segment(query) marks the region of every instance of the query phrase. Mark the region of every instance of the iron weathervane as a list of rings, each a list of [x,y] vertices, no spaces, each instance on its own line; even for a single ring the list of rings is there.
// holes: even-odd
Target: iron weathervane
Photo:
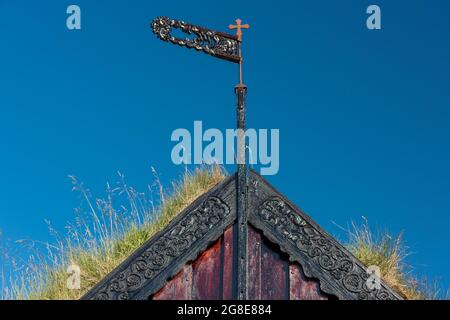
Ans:
[[[248,180],[246,146],[245,132],[246,128],[246,99],[247,87],[243,84],[242,67],[242,29],[247,29],[251,26],[247,24],[242,24],[242,20],[236,19],[236,25],[229,25],[229,29],[236,30],[237,35],[233,35],[189,24],[183,21],[167,18],[169,17],[157,17],[151,24],[153,32],[158,38],[164,41],[184,47],[197,50],[218,58],[239,64],[239,83],[235,88],[235,92],[237,99],[237,140],[238,144],[237,159],[237,206],[238,228],[238,272],[237,295],[239,300],[247,300],[247,253],[248,223],[247,202],[248,197],[247,190]],[[185,38],[179,38],[173,35],[174,29],[178,29],[187,35]]]
[[[159,39],[184,47],[197,50],[222,59],[237,63],[240,63],[239,44],[239,40],[238,36],[228,34],[211,30],[201,27],[189,24],[183,21],[171,19],[167,17],[157,17],[152,23],[152,30]],[[185,38],[177,38],[172,33],[175,29],[179,29],[188,36]]]

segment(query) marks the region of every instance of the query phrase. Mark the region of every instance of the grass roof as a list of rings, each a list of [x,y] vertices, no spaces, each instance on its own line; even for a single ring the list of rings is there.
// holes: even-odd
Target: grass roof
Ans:
[[[197,198],[227,177],[222,168],[217,166],[197,168],[194,172],[187,171],[171,185],[168,191],[164,190],[155,171],[155,184],[149,186],[148,192],[142,193],[127,185],[123,176],[119,174],[119,183],[114,187],[107,184],[105,197],[100,199],[93,198],[88,190],[75,177],[71,177],[74,191],[78,192],[83,199],[84,207],[76,209],[76,222],[67,227],[67,234],[61,237],[51,228],[56,237],[56,244],[46,244],[46,252],[42,254],[34,254],[26,264],[25,268],[8,281],[11,285],[2,289],[1,295],[3,299],[62,300],[78,299],[120,264],[126,258],[156,233],[161,230],[179,213]],[[423,285],[410,274],[404,260],[407,255],[401,236],[391,237],[385,232],[374,238],[366,222],[362,226],[352,225],[346,247],[367,266],[380,266],[381,275],[388,285],[408,299],[423,299],[436,297],[435,291],[423,289]],[[79,290],[67,289],[68,266],[76,266],[81,272],[81,286]]]

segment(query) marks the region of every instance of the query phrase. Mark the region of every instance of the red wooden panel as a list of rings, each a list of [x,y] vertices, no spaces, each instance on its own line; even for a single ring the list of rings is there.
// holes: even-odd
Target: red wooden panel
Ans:
[[[261,234],[249,225],[248,232],[248,268],[247,279],[248,287],[247,289],[248,299],[253,300],[261,300]]]
[[[321,292],[318,281],[306,277],[299,263],[290,263],[287,256],[281,252],[279,248],[263,237],[260,232],[249,226],[248,241],[248,265],[247,284],[248,300],[259,300],[263,299],[274,300],[288,299],[295,300],[324,300],[334,298]],[[215,244],[200,255],[194,263],[185,266],[181,272],[166,284],[164,288],[152,297],[156,300],[232,300],[235,296],[236,273],[237,269],[235,253],[235,229],[231,226]]]
[[[261,298],[264,300],[289,300],[289,264],[287,260],[283,259],[276,247],[267,242],[263,241],[261,248]]]
[[[192,298],[195,300],[219,300],[221,297],[220,279],[221,259],[221,251],[222,239],[220,239],[210,248],[203,253],[193,264]]]
[[[153,297],[154,300],[187,300],[191,299],[192,279],[192,269],[191,265],[186,265],[183,269],[179,274],[170,281],[157,293]]]
[[[222,260],[223,268],[223,287],[222,296],[223,300],[233,300],[233,285],[234,281],[233,272],[234,274],[233,261],[234,258],[233,253],[233,236],[234,228],[232,227],[225,231],[223,238],[222,249],[223,253],[223,262]]]
[[[296,264],[290,264],[290,300],[328,300],[327,296],[321,293],[320,289],[319,284],[317,280],[311,279],[306,278],[300,265]]]

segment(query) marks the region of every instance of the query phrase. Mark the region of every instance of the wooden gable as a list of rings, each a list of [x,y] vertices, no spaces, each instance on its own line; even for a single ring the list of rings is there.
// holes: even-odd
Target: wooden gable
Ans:
[[[191,300],[233,300],[237,298],[237,250],[236,203],[236,177],[232,176],[199,198],[162,231],[153,237],[82,298],[116,300],[120,299]],[[258,174],[250,171],[248,185],[248,216],[249,222],[247,256],[247,299],[252,300],[264,299],[271,300],[314,300],[339,299],[351,300],[358,299],[369,300],[402,299],[382,281],[380,289],[370,289],[367,285],[368,274],[365,267],[339,243],[316,224],[302,211],[286,199]]]

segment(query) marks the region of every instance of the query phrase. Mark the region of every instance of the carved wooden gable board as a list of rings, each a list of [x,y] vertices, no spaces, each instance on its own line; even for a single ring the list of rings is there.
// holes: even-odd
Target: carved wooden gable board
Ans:
[[[82,299],[179,299],[228,300],[236,298],[237,247],[236,206],[236,177],[232,176],[199,198],[186,209],[168,226],[147,242],[91,290]],[[248,210],[249,218],[247,287],[248,299],[312,299],[317,300],[334,298],[350,300],[359,299],[402,299],[382,281],[380,290],[369,288],[367,280],[369,276],[364,266],[340,244],[316,224],[302,211],[286,199],[258,174],[251,171],[249,177],[249,190]]]

